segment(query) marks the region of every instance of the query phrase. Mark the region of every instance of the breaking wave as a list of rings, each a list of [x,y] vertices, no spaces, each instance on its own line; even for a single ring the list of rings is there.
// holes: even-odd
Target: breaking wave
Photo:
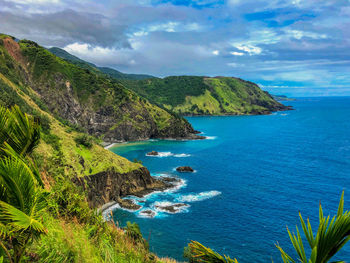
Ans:
[[[194,194],[184,195],[177,198],[177,201],[184,202],[195,202],[204,200],[209,199],[216,196],[220,195],[221,193],[222,192],[218,191],[213,190],[213,191],[202,192],[198,194]]]

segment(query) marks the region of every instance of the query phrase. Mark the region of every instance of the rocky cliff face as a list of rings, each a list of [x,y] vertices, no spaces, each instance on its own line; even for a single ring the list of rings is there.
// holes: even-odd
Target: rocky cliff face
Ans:
[[[74,125],[81,127],[90,134],[99,137],[108,142],[135,140],[142,140],[152,138],[196,138],[193,128],[187,121],[152,104],[126,88],[118,81],[107,77],[103,74],[70,63],[55,56],[45,49],[33,42],[25,40],[18,43],[10,38],[6,38],[1,42],[8,54],[5,65],[0,66],[14,74],[23,84],[29,86],[36,91],[39,98],[52,114],[62,120]],[[11,64],[10,69],[6,66]]]
[[[88,200],[91,207],[99,207],[112,201],[116,202],[122,197],[129,195],[141,196],[152,191],[165,189],[170,185],[160,180],[153,178],[145,167],[143,167],[136,170],[123,174],[110,170],[96,174],[73,179],[73,182],[88,192]]]

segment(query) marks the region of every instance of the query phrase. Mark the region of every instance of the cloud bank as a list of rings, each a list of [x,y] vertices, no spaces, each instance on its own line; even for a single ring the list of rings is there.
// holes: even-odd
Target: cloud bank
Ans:
[[[150,74],[158,76],[177,75],[235,76],[257,82],[265,89],[275,93],[281,93],[294,96],[343,95],[350,95],[350,81],[348,77],[350,66],[350,30],[350,2],[337,0],[320,1],[312,0],[244,0],[208,0],[192,1],[170,0],[141,0],[99,1],[85,0],[81,1],[51,0],[0,0],[0,31],[21,38],[31,39],[47,47],[58,46],[79,57],[101,66],[109,66],[125,72]]]

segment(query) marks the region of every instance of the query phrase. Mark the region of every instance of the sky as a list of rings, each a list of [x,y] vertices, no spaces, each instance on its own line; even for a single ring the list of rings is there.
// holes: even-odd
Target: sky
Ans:
[[[0,32],[12,35],[20,39],[30,39],[46,47],[56,46],[64,49],[74,55],[100,66],[108,66],[127,73],[143,73],[161,77],[175,75],[232,76],[252,81],[271,93],[292,96],[350,96],[350,0],[196,0],[117,0],[113,1],[99,0],[0,0]]]

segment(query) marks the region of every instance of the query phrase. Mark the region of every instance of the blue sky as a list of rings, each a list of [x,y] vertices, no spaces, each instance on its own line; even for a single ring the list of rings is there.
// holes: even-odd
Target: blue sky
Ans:
[[[233,76],[256,82],[264,89],[276,94],[284,94],[292,96],[333,96],[350,95],[350,1],[330,0],[201,0],[194,1],[172,0],[121,0],[115,1],[69,0],[0,0],[0,32],[11,34],[19,38],[25,38],[33,40],[44,46],[58,46],[77,56],[101,66],[109,66],[124,72],[152,74],[156,76],[181,75]]]

